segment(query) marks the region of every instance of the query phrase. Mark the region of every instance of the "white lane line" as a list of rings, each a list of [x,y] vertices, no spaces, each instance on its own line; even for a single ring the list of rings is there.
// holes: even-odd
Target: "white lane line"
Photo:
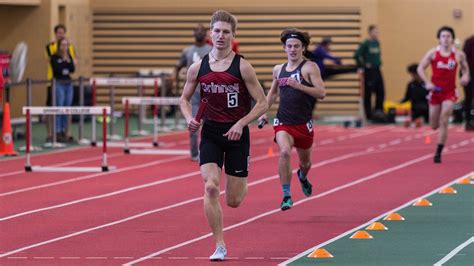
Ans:
[[[4,221],[31,214],[45,211],[59,208],[73,205],[88,201],[100,199],[128,192],[145,188],[161,184],[167,183],[186,178],[200,174],[200,171],[193,172],[165,179],[149,183],[120,190],[100,195],[84,198],[64,203],[43,208],[36,209],[24,212],[9,216],[0,218],[0,221]]]
[[[149,183],[112,192],[95,196],[80,199],[60,204],[42,208],[32,210],[0,218],[0,221],[4,221],[23,216],[44,211],[55,209],[93,200],[99,199],[116,195],[128,192],[153,186],[178,180],[200,174],[200,171],[196,171],[190,173],[177,176]],[[251,159],[251,162],[254,162],[278,156],[278,153],[276,153],[270,157],[266,155],[259,156]],[[157,161],[150,163],[153,164],[159,162]],[[98,175],[99,174],[94,174],[91,176]],[[295,150],[292,151],[295,152]]]
[[[294,203],[294,206],[296,206],[315,199],[320,198],[339,191],[381,176],[386,174],[403,168],[422,161],[433,156],[429,153],[417,158],[398,165],[373,174],[359,179],[341,186],[339,186],[324,192],[301,200]],[[213,234],[209,233],[182,243],[161,250],[150,254],[133,261],[123,264],[127,266],[146,260],[150,258],[187,245],[202,240],[211,236]],[[269,216],[275,213],[282,212],[279,208],[261,214],[248,219],[239,223],[224,228],[224,231],[228,231],[235,228],[245,225],[260,219],[264,217]]]
[[[193,172],[153,182],[116,191],[108,193],[90,197],[80,199],[60,204],[28,211],[4,217],[0,218],[0,221],[4,221],[20,217],[27,215],[45,211],[69,206],[93,200],[105,198],[132,191],[147,188],[153,186],[171,182],[178,180],[183,179],[194,176],[200,174],[200,171]],[[355,152],[333,158],[334,159],[328,159],[312,165],[311,168],[320,167],[331,163],[350,158],[367,154],[367,151],[362,151],[358,152]],[[264,155],[251,159],[251,163],[252,162],[258,161],[270,158],[268,155]],[[265,178],[251,183],[252,184],[258,184],[275,178],[276,175],[269,178]],[[278,152],[272,156],[274,157],[278,156]],[[292,172],[296,173],[296,169]]]
[[[121,168],[120,169],[108,172],[99,173],[76,177],[74,178],[46,184],[16,190],[2,193],[0,193],[0,197],[2,197],[16,194],[34,190],[60,185],[78,181],[97,177],[121,172],[154,166],[157,164],[160,164],[188,158],[187,156],[179,156],[177,157],[173,157],[147,163],[135,165],[133,166]]]
[[[51,165],[51,167],[56,167],[67,166],[75,164],[87,162],[96,160],[99,161],[101,160],[102,156],[98,156],[94,157],[91,157],[74,160],[56,164]],[[8,176],[16,175],[17,174],[23,174],[26,172],[23,170],[19,171],[17,171],[1,174],[0,173],[0,178]],[[123,155],[123,152],[119,152],[121,153],[111,153],[107,155],[107,158],[112,158],[117,157]]]
[[[440,260],[433,265],[436,266],[440,266],[447,262],[448,261],[463,249],[472,243],[474,243],[474,236],[459,245]]]
[[[0,193],[0,197],[2,197],[19,193],[55,186],[65,184],[82,180],[115,173],[121,172],[129,170],[133,170],[141,168],[144,168],[155,165],[152,161],[151,163],[141,164],[129,167],[122,168],[118,170],[115,170],[112,172],[99,173],[90,175],[76,177],[71,179],[40,185],[16,190],[2,193]],[[349,138],[355,138],[372,134],[378,133],[393,128],[390,126],[378,128],[362,133],[353,134],[349,135]],[[179,157],[175,160],[180,160],[186,157]],[[169,161],[165,161],[169,159],[165,159],[164,162],[171,162]],[[160,161],[155,161],[155,163],[160,163]],[[267,138],[261,138],[264,139],[269,139]]]
[[[47,153],[43,152],[43,153],[32,154],[31,157],[41,157],[39,156],[47,157],[47,155],[53,155],[58,153],[62,153],[70,151],[74,151],[80,149],[87,149],[91,148],[90,145],[86,145],[82,146],[73,146],[64,148],[60,150],[56,150],[48,151]],[[177,131],[165,133],[160,134],[160,138],[161,137],[176,135],[182,134],[186,134],[189,132],[185,131],[181,130],[182,131]],[[131,138],[131,141],[143,141],[149,139],[151,143],[152,141],[152,136],[145,136],[141,137],[135,137]],[[3,161],[24,160],[25,155],[20,155],[22,156],[13,157],[4,159]],[[107,141],[108,143],[111,141]]]
[[[122,172],[139,169],[153,166],[165,163],[184,159],[190,156],[177,156],[175,157],[169,158],[132,166],[128,167],[120,168],[120,169],[108,172],[92,174],[56,182],[30,187],[3,193],[0,193],[0,197],[3,197],[29,191],[41,189],[54,186],[75,182],[77,181],[89,179],[101,176],[114,174],[117,173]]]
[[[87,229],[66,235],[45,241],[34,244],[20,248],[7,252],[0,254],[0,258],[8,256],[22,251],[31,249],[40,246],[66,239],[93,231],[112,226],[118,224],[122,223],[142,217],[148,215],[160,212],[181,206],[198,201],[203,200],[203,196],[191,199],[149,211],[138,214],[119,220]],[[340,156],[314,164],[313,164],[311,168],[319,167],[330,163],[339,161],[354,157],[361,156],[367,152],[363,151],[361,152],[356,152]],[[275,175],[268,177],[248,184],[249,187],[265,182],[279,178],[279,175]],[[297,167],[291,172],[296,173]],[[224,194],[225,191],[221,191],[220,194]]]
[[[399,210],[412,205],[414,200],[421,198],[425,198],[431,195],[437,193],[441,189],[445,187],[453,184],[460,180],[469,176],[474,173],[472,172],[467,174],[437,188],[419,197],[417,197],[408,201],[404,204],[380,215],[363,224],[353,228],[329,240],[308,249],[304,251],[290,259],[277,265],[283,266],[295,261],[300,258],[313,251],[316,249],[320,248],[338,240],[354,232],[360,228],[366,227],[372,223],[377,221],[381,219],[390,213],[399,211]],[[422,157],[430,158],[433,155],[428,154]]]

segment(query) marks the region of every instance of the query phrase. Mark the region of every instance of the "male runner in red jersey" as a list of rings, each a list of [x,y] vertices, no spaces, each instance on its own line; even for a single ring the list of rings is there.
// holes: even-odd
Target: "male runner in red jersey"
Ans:
[[[452,113],[453,105],[458,99],[456,91],[456,79],[458,63],[461,67],[462,76],[460,80],[461,85],[465,86],[469,82],[470,78],[469,70],[464,52],[455,49],[453,41],[455,37],[454,31],[451,27],[443,26],[437,31],[437,37],[439,42],[438,46],[429,50],[419,64],[417,71],[424,82],[426,89],[430,91],[429,97],[430,109],[430,124],[433,129],[439,129],[437,149],[434,158],[434,163],[441,163],[441,154],[447,139],[449,118]],[[425,70],[431,63],[432,76],[430,81],[426,75]]]
[[[216,242],[216,249],[209,259],[213,261],[223,261],[227,253],[223,236],[223,219],[222,210],[219,202],[221,169],[225,164],[226,180],[226,187],[225,191],[227,205],[234,208],[238,207],[243,200],[247,192],[247,183],[250,142],[248,124],[257,118],[269,108],[262,88],[257,79],[255,71],[251,65],[239,55],[233,52],[231,48],[231,42],[235,36],[237,22],[234,16],[224,10],[218,10],[212,15],[210,28],[213,45],[212,51],[200,61],[191,65],[187,73],[187,79],[181,99],[181,110],[188,123],[188,129],[192,132],[196,132],[202,123],[192,117],[190,100],[198,84],[200,87],[201,97],[208,100],[203,116],[204,121],[201,133],[200,156],[200,168],[205,184],[204,207],[206,216]],[[255,106],[251,109],[251,101],[252,97],[256,102]]]
[[[313,110],[317,99],[323,99],[325,95],[325,89],[317,63],[305,60],[304,57],[311,58],[311,54],[307,49],[310,42],[309,34],[295,29],[286,29],[281,34],[281,38],[288,60],[283,64],[275,66],[273,70],[273,80],[271,88],[267,96],[269,107],[274,103],[279,94],[280,100],[278,111],[274,123],[275,139],[280,149],[279,172],[283,193],[283,198],[280,207],[283,211],[291,208],[293,204],[290,191],[290,187],[292,175],[290,160],[292,147],[295,147],[300,161],[300,167],[297,172],[304,194],[309,197],[312,193],[312,186],[307,177],[309,171],[311,167],[311,156],[314,132],[312,118]],[[262,115],[259,120],[267,119],[266,115]]]

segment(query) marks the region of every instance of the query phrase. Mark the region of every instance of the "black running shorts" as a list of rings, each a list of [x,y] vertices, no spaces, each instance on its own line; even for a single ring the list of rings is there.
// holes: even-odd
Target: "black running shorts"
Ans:
[[[200,165],[208,163],[216,163],[221,169],[224,164],[226,174],[239,177],[248,177],[249,153],[250,147],[249,130],[248,126],[244,127],[242,133],[240,140],[236,141],[231,141],[223,136],[233,125],[235,123],[223,123],[206,120],[204,123],[201,133],[200,152]]]

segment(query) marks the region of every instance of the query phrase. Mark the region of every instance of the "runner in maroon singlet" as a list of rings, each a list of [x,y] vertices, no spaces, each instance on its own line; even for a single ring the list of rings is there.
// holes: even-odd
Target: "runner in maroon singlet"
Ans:
[[[307,177],[307,175],[311,167],[311,154],[314,134],[312,116],[314,107],[317,99],[323,99],[325,96],[325,89],[318,66],[313,62],[305,60],[304,57],[311,58],[311,53],[307,51],[310,40],[309,34],[295,29],[286,29],[281,34],[281,40],[288,58],[287,62],[281,65],[276,65],[273,70],[273,81],[272,86],[267,96],[267,100],[270,107],[274,103],[278,95],[280,95],[280,101],[278,111],[274,123],[275,138],[280,150],[280,156],[278,169],[283,192],[283,199],[280,206],[281,210],[287,210],[291,208],[293,203],[290,191],[290,187],[292,174],[290,160],[292,147],[295,147],[300,161],[300,167],[297,173],[302,187],[303,193],[307,196],[312,195],[312,186]],[[267,119],[266,115],[262,115],[259,120]]]
[[[210,28],[213,45],[212,51],[200,61],[192,65],[187,72],[187,79],[181,99],[181,110],[188,123],[188,129],[192,132],[197,131],[201,125],[201,121],[195,121],[192,116],[190,100],[198,84],[200,87],[201,97],[208,100],[203,116],[203,127],[201,132],[200,155],[200,168],[205,184],[204,207],[206,216],[216,242],[216,251],[210,256],[210,260],[217,261],[224,260],[227,253],[223,236],[223,219],[222,210],[219,202],[221,169],[225,165],[226,181],[225,192],[227,205],[234,208],[238,207],[243,200],[247,192],[247,183],[250,142],[248,124],[257,118],[269,108],[262,88],[257,79],[255,71],[251,65],[239,55],[234,53],[231,48],[231,43],[234,38],[237,21],[234,16],[225,11],[219,10],[212,15]],[[251,101],[252,97],[256,102],[255,106],[251,109]]]
[[[469,70],[464,52],[455,49],[453,42],[455,35],[454,30],[450,27],[445,26],[438,29],[437,36],[439,42],[438,46],[429,50],[419,64],[417,71],[424,82],[426,89],[430,91],[429,97],[430,109],[430,124],[433,129],[439,129],[437,148],[433,159],[435,163],[441,163],[441,154],[448,136],[448,131],[449,117],[452,115],[453,105],[458,99],[456,91],[456,80],[458,64],[460,65],[462,74],[460,82],[464,87],[470,80]],[[432,72],[431,80],[428,79],[425,73],[425,69],[431,64]]]

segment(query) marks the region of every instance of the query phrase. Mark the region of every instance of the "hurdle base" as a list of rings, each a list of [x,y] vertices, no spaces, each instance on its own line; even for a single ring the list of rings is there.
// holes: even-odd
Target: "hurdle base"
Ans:
[[[127,152],[129,152],[129,154],[151,155],[189,155],[189,150],[181,150],[161,149],[163,150],[158,149],[154,150],[144,149],[131,149]]]
[[[137,131],[132,131],[132,133],[131,134],[135,136],[146,136],[150,134],[150,132],[145,130],[135,130]]]
[[[48,142],[44,144],[43,147],[48,148],[62,148],[66,147],[66,145],[62,143],[55,142],[55,143]]]
[[[81,139],[77,142],[81,145],[89,145],[93,146],[91,141],[87,139],[83,139],[85,138]]]
[[[120,135],[114,134],[112,135],[107,135],[107,139],[113,141],[119,141],[123,139]]]
[[[41,147],[30,145],[30,150],[31,152],[36,151],[42,151],[43,149]],[[26,146],[23,146],[18,149],[20,151],[26,151]]]
[[[96,141],[93,141],[89,144],[93,147],[96,147],[97,145]]]
[[[29,168],[29,172],[103,172],[103,166],[101,167],[52,167],[34,166],[30,166]],[[112,170],[112,167],[108,167],[108,170]]]
[[[28,165],[26,166],[25,167],[25,172],[32,172],[32,167]]]
[[[159,147],[159,143],[157,142],[153,142],[153,146],[155,147]]]
[[[126,154],[130,154],[130,149],[124,149],[124,153]]]

